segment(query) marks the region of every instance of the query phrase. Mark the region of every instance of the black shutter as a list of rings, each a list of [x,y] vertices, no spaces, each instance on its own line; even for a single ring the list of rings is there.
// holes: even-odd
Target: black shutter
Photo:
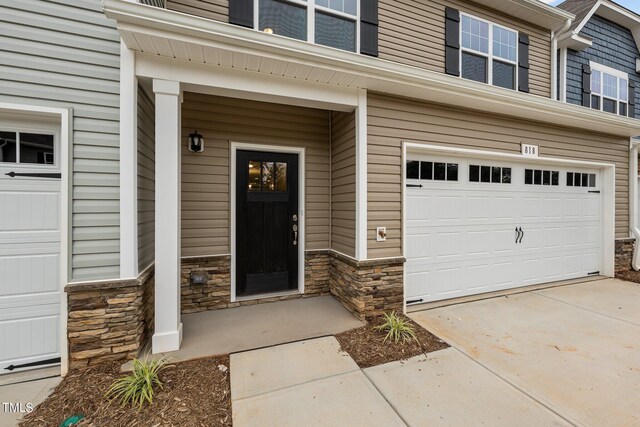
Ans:
[[[635,82],[634,82],[630,80],[629,83],[628,100],[629,98],[628,107],[628,116],[632,118],[635,118],[635,86],[636,88]]]
[[[591,107],[591,69],[589,65],[583,64],[582,69],[582,105],[586,107]]]
[[[229,0],[229,23],[250,28],[254,28],[254,19],[253,15],[254,5],[254,0]]]
[[[523,33],[519,33],[518,42],[518,89],[520,92],[524,92],[528,93],[530,91],[529,84],[529,36]]]
[[[460,76],[460,12],[457,10],[446,6],[445,13],[445,70],[446,74],[457,76]]]
[[[360,53],[367,55],[376,57],[379,55],[378,46],[378,0],[361,0],[360,45]]]

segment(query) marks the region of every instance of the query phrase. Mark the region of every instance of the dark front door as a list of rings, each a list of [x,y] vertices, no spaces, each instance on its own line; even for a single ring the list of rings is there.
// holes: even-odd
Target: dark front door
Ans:
[[[286,154],[263,152],[237,151],[236,222],[236,296],[244,296],[298,289],[298,237],[300,233],[298,217],[298,156],[294,154]]]

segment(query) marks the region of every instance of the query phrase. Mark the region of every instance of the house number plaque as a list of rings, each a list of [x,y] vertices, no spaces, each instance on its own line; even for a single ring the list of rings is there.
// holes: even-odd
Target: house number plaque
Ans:
[[[522,151],[522,155],[525,157],[538,157],[539,155],[539,146],[535,145],[523,144],[521,146]]]

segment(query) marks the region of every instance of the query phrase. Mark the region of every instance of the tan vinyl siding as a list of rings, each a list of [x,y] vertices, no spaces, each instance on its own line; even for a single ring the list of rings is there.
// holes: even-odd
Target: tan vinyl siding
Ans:
[[[182,256],[187,257],[230,253],[230,141],[273,145],[305,147],[306,160],[306,250],[327,249],[329,245],[329,112],[320,110],[191,93],[185,93],[182,111],[183,134],[182,165]],[[204,137],[206,150],[202,153],[190,153],[186,147],[187,135],[197,129]]]
[[[355,210],[356,196],[355,169],[355,113],[333,112],[332,116],[331,129],[331,206],[332,210],[331,221],[331,248],[344,254],[355,257],[355,223],[356,219]]]
[[[138,168],[137,177],[138,199],[138,259],[139,271],[143,270],[154,261],[155,229],[155,112],[154,101],[140,85],[138,91],[138,120],[137,124],[138,130],[138,156],[137,160]]]
[[[616,168],[616,238],[628,238],[628,139],[574,129],[557,127],[521,120],[484,114],[479,112],[450,108],[438,105],[370,93],[368,102],[368,258],[401,256],[401,226],[402,210],[401,195],[402,191],[401,180],[402,169],[401,150],[402,141],[513,153],[520,153],[522,143],[539,145],[541,156],[601,162],[614,163]],[[380,243],[375,240],[375,226],[387,226],[388,242]]]
[[[228,0],[167,0],[167,9],[189,14],[201,17],[224,22],[228,22]]]
[[[550,32],[502,14],[499,12],[473,3],[459,0],[379,0],[379,46],[380,58],[443,73],[445,72],[445,34],[444,25],[445,7],[449,6],[464,12],[510,28],[528,34],[530,38],[530,93],[546,97],[550,97],[551,64],[550,41]]]

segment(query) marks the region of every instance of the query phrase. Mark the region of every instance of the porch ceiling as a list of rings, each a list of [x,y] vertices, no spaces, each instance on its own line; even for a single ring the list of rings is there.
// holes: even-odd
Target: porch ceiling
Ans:
[[[640,121],[611,115],[537,96],[507,90],[405,65],[259,32],[236,26],[163,9],[120,0],[104,0],[105,14],[117,22],[118,29],[127,47],[152,60],[163,60],[168,67],[148,67],[146,77],[177,80],[192,85],[215,86],[217,75],[233,75],[283,86],[290,85],[290,92],[303,99],[308,91],[330,91],[354,94],[360,89],[434,102],[559,125],[603,132],[626,137],[640,135]],[[350,104],[351,100],[338,100],[337,104]],[[244,84],[245,91],[251,92],[251,85]],[[193,70],[200,70],[199,76],[194,75]]]

